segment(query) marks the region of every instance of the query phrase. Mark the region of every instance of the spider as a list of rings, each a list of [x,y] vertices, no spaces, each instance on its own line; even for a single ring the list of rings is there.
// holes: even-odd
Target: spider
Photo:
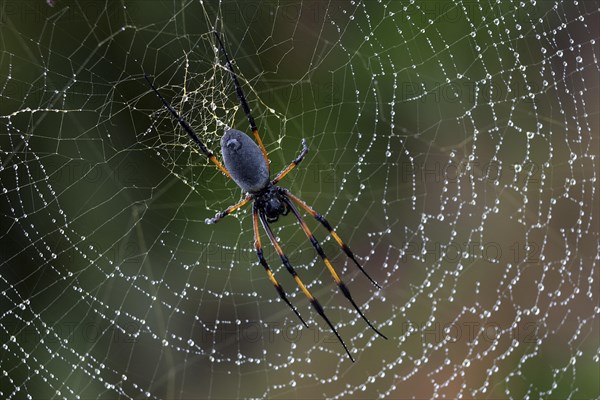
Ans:
[[[166,108],[173,116],[205,155],[229,178],[233,180],[246,194],[242,200],[204,221],[208,224],[214,224],[253,200],[252,212],[255,249],[260,263],[264,268],[270,280],[281,298],[298,317],[304,326],[309,327],[296,308],[291,304],[284,290],[275,277],[263,254],[258,222],[260,221],[271,243],[280,257],[282,263],[320,316],[324,319],[343,347],[352,362],[353,358],[345,343],[327,316],[321,304],[305,285],[283,251],[270,225],[291,211],[312,245],[326,266],[340,290],[371,329],[384,339],[388,338],[377,330],[365,316],[355,302],[349,290],[337,273],[317,240],[305,222],[294,203],[313,217],[326,228],[339,246],[361,271],[377,288],[381,288],[368,274],[356,259],[349,247],[345,244],[326,219],[302,200],[291,193],[288,189],[278,186],[279,181],[300,164],[308,152],[307,141],[303,139],[301,152],[291,163],[271,180],[269,160],[250,109],[219,34],[214,32],[219,47],[225,58],[226,66],[234,85],[237,96],[248,121],[256,143],[246,133],[233,129],[227,130],[221,138],[222,155],[225,166],[220,163],[212,152],[207,148],[187,122],[178,114],[159,92],[146,74],[145,79]]]

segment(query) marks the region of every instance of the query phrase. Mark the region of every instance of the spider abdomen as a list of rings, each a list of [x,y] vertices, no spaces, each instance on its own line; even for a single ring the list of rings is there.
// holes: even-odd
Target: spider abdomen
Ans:
[[[226,131],[221,140],[223,160],[226,168],[237,185],[245,192],[255,193],[265,188],[269,183],[269,170],[262,152],[259,146],[247,135],[243,132],[233,129]]]

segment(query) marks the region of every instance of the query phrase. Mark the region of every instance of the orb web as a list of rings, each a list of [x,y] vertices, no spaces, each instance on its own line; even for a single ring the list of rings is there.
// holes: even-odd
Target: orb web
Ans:
[[[0,9],[0,277],[1,393],[3,398],[79,398],[287,397],[372,398],[597,397],[600,348],[598,329],[598,159],[598,5],[591,1],[421,2],[201,2],[86,2],[75,4],[36,1],[3,3]],[[341,295],[324,265],[292,217],[281,218],[273,227],[293,265],[322,304],[357,361],[353,364],[285,270],[262,232],[266,258],[290,299],[310,325],[307,330],[279,298],[255,257],[250,207],[208,227],[203,222],[244,195],[205,158],[145,84],[144,73],[217,155],[220,137],[227,127],[249,131],[211,30],[221,31],[269,155],[273,172],[281,170],[299,153],[303,137],[311,149],[303,164],[280,183],[326,216],[382,290],[373,287],[315,220],[306,220],[366,315],[390,340],[379,339]]]

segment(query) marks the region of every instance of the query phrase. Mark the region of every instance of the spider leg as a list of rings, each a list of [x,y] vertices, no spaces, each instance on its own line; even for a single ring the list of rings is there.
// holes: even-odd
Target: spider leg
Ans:
[[[267,274],[269,279],[273,284],[279,295],[286,304],[291,308],[301,321],[305,327],[309,328],[307,324],[303,319],[295,307],[291,304],[286,295],[282,287],[275,278],[273,273],[264,257],[263,253],[258,224],[258,213],[255,203],[253,206],[253,225],[255,244],[256,251],[259,261],[264,268]]]
[[[283,170],[273,179],[271,183],[275,184],[285,177],[288,173],[294,169],[304,158],[308,152],[308,146],[305,139],[302,139],[303,148],[300,154]]]
[[[220,220],[246,204],[251,200],[253,199],[253,195],[249,194],[251,195],[248,195],[243,199],[239,202],[231,206],[230,206],[225,210],[216,214],[215,217],[205,219],[205,223],[208,224],[214,224],[218,222]]]
[[[151,81],[147,75],[143,75],[151,88],[159,98],[170,113],[174,116],[190,137],[200,148],[200,149],[227,177],[231,179],[230,175],[226,168],[217,160],[214,154],[209,150],[206,147],[186,121],[177,113],[167,101],[160,93]]]
[[[250,109],[233,68],[228,56],[228,54],[218,33],[214,31],[216,37],[219,44],[219,46],[225,57],[227,68],[234,83],[237,96],[245,113],[255,139],[261,149],[268,168],[270,171],[269,159],[265,148],[259,134],[258,129],[251,114]]]
[[[284,200],[295,216],[312,245],[322,259],[341,291],[354,307],[358,313],[373,330],[379,335],[385,339],[387,339],[387,337],[374,327],[371,323],[361,311],[352,297],[348,288],[338,275],[323,250],[320,244],[306,224],[304,220],[290,200],[284,197]]]
[[[290,263],[288,258],[284,253],[272,231],[270,226],[265,216],[264,212],[261,211],[259,216],[262,224],[272,244],[275,248],[288,272],[292,275],[297,284],[311,303],[314,308],[325,321],[343,346],[350,359],[354,362],[354,360],[342,338],[338,333],[333,325],[326,315],[322,306],[316,298],[312,294],[304,284]]]
[[[326,228],[337,243],[342,249],[346,254],[356,265],[361,271],[377,288],[381,289],[381,286],[370,277],[369,275],[358,262],[355,257],[353,253],[350,249],[341,239],[333,229],[326,219],[320,214],[315,211],[303,201],[291,193],[286,189],[282,189],[285,191],[285,195],[296,203],[307,212],[310,214]]]

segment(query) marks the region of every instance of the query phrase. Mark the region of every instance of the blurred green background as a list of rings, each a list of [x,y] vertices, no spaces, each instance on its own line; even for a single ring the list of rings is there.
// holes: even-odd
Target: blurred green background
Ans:
[[[3,397],[61,398],[348,397],[598,397],[598,374],[598,191],[598,10],[595,2],[480,3],[476,2],[198,2],[50,2],[5,0],[0,7],[0,184],[0,279],[1,393]],[[273,225],[293,264],[323,305],[357,360],[353,365],[301,294],[262,235],[268,262],[311,328],[304,330],[276,293],[256,260],[249,207],[213,226],[203,221],[237,201],[243,194],[205,159],[145,84],[146,73],[216,154],[225,125],[249,131],[211,32],[221,31],[270,156],[272,172],[284,168],[298,153],[305,137],[311,149],[306,161],[281,183],[326,216],[383,288],[378,292],[313,221],[308,222],[368,317],[390,340],[375,337],[337,290],[328,273],[291,216]]]

